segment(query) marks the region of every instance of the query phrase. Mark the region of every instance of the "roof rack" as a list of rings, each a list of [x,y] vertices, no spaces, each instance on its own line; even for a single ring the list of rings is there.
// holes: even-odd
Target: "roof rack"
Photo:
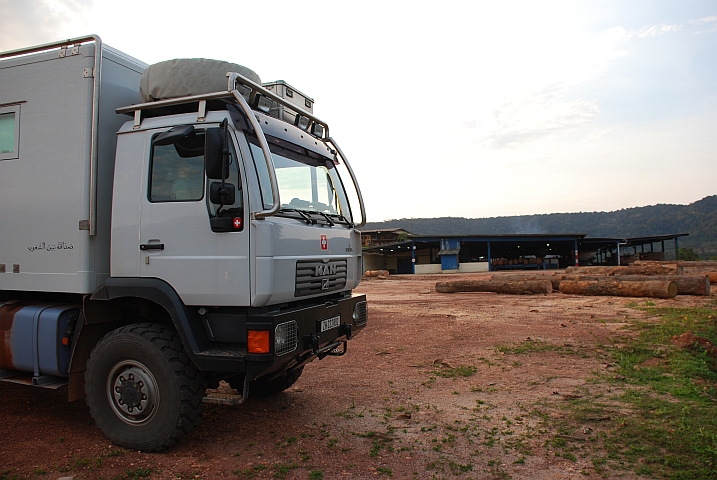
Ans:
[[[227,72],[228,86],[227,91],[216,92],[155,101],[117,108],[116,113],[121,114],[134,115],[134,128],[140,128],[143,111],[153,110],[182,105],[197,103],[197,115],[200,122],[205,120],[209,102],[213,100],[226,100],[232,103],[236,102],[233,92],[238,91],[251,107],[251,109],[269,115],[272,107],[263,103],[263,99],[267,99],[271,102],[275,102],[296,113],[294,125],[309,132],[314,136],[324,140],[329,139],[329,129],[328,124],[305,110],[270,91],[236,72]]]

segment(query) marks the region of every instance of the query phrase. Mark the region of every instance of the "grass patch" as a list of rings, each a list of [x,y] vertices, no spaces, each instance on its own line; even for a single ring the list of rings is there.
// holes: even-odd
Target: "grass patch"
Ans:
[[[271,467],[274,471],[274,478],[285,478],[290,472],[298,467],[298,465],[294,463],[276,463]]]
[[[138,468],[136,469],[127,469],[124,473],[117,476],[113,477],[113,480],[138,480],[142,478],[146,478],[156,471],[152,468]]]
[[[579,346],[561,345],[557,345],[541,340],[527,339],[519,344],[513,345],[498,345],[495,347],[496,351],[505,354],[513,354],[517,355],[535,353],[541,353],[549,351],[553,351],[563,355],[580,355],[585,356],[584,352],[580,352],[583,348]],[[513,366],[520,366],[521,362],[514,362]]]
[[[440,365],[438,369],[430,372],[441,377],[447,378],[451,378],[468,377],[474,375],[477,371],[477,367],[474,365],[451,367]]]
[[[257,474],[269,468],[268,466],[263,464],[259,464],[249,468],[243,469],[237,469],[232,471],[238,477],[242,479],[251,479],[256,478]]]
[[[393,477],[393,473],[391,468],[387,467],[382,467],[380,466],[376,468],[376,470],[379,474],[380,475],[386,475],[390,477]]]
[[[665,308],[637,305],[631,307],[651,313],[652,321],[630,320],[627,329],[633,335],[619,339],[605,350],[613,359],[614,371],[592,380],[609,391],[601,394],[583,391],[581,396],[562,403],[561,409],[567,411],[565,418],[558,420],[543,416],[544,422],[558,433],[545,443],[556,455],[571,461],[581,458],[589,458],[595,470],[601,474],[608,470],[630,470],[637,474],[655,478],[685,479],[690,478],[717,478],[717,361],[699,343],[685,349],[674,345],[672,339],[689,331],[717,345],[717,312],[714,301],[709,307],[685,309]]]

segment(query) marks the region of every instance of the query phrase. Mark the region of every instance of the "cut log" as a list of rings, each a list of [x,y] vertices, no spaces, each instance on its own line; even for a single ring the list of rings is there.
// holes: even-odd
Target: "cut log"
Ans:
[[[552,283],[547,279],[541,280],[504,281],[492,279],[487,281],[461,281],[439,282],[436,285],[436,292],[441,293],[472,292],[489,292],[509,294],[548,294],[552,292]]]
[[[717,269],[713,270],[710,270],[706,268],[684,266],[684,275],[704,275],[708,276],[712,284],[717,284]],[[714,268],[713,266],[709,268]]]
[[[492,280],[499,281],[518,281],[541,280],[548,280],[551,282],[554,293],[558,291],[560,279],[560,276],[556,275],[538,274],[529,274],[511,273],[509,274],[496,274],[492,276]]]
[[[624,266],[596,266],[574,267],[566,267],[565,274],[573,275],[605,275],[609,276],[624,275],[673,275],[682,274],[684,270],[682,266],[674,264],[658,265]]]
[[[386,270],[369,270],[371,271],[366,271],[363,276],[370,277],[376,277],[380,276],[387,277],[389,276],[389,272]]]
[[[623,281],[614,277],[603,277],[599,279],[589,280],[562,280],[560,283],[560,292],[564,294],[589,295],[602,295],[628,297],[673,298],[677,295],[678,288],[675,282],[670,280]]]
[[[578,276],[562,275],[559,281],[566,280],[585,280],[608,281],[615,279],[624,282],[640,282],[657,280],[668,281],[673,281],[677,285],[678,295],[690,295],[709,296],[711,292],[711,283],[708,275],[671,275],[659,276],[637,275],[613,276],[596,276],[584,275]]]
[[[640,260],[635,262],[631,265],[636,265],[640,266],[647,265],[676,265],[682,268],[682,272],[685,274],[702,274],[710,276],[710,281],[713,285],[717,280],[717,260],[695,261],[674,260],[662,261],[656,261]]]
[[[665,265],[676,264],[680,266],[686,267],[705,268],[717,271],[717,260],[692,261],[678,260],[667,260],[663,261],[649,260],[638,260],[630,264],[635,266],[654,265]]]

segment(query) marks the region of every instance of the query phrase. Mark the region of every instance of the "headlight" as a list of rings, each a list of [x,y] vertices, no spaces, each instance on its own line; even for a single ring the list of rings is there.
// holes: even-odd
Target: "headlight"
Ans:
[[[363,325],[367,323],[367,302],[363,301],[364,302],[359,302],[355,305],[352,317],[355,325],[359,326]]]
[[[286,354],[296,350],[298,343],[298,328],[296,320],[277,325],[275,329],[275,354],[278,356]]]

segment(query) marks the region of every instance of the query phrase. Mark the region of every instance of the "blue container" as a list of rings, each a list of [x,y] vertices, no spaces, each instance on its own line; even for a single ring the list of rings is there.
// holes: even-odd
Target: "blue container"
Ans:
[[[67,337],[69,323],[79,315],[80,307],[76,305],[38,304],[29,305],[18,302],[6,302],[0,304],[0,368],[32,372],[34,376],[49,375],[67,377],[68,373],[70,353],[70,339],[62,340]]]

